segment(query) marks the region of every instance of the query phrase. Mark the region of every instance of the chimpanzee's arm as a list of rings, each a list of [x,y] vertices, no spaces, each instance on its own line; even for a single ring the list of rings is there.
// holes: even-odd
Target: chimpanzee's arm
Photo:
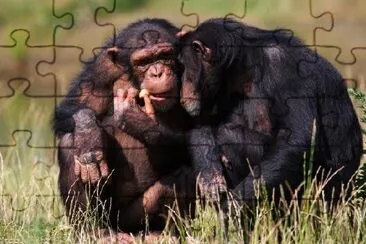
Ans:
[[[173,130],[159,123],[140,113],[126,113],[129,117],[128,121],[134,116],[136,123],[122,122],[121,129],[124,130],[147,145],[158,146],[182,145],[188,147],[192,161],[196,169],[197,173],[202,172],[221,172],[222,168],[220,160],[220,151],[215,138],[214,131],[211,126],[205,126],[193,128],[184,131],[182,130]]]
[[[87,182],[96,183],[99,179],[107,177],[109,170],[103,155],[102,129],[100,128],[97,120],[104,115],[113,104],[113,85],[118,78],[122,75],[123,70],[121,66],[115,63],[113,55],[116,55],[117,48],[109,48],[101,53],[93,63],[87,64],[79,76],[73,83],[68,95],[56,109],[53,126],[57,136],[62,140],[63,136],[69,133],[73,133],[73,149],[74,163],[73,165],[75,174],[81,178],[82,182]]]
[[[144,143],[148,147],[156,148],[161,146],[165,150],[169,150],[170,146],[177,147],[187,148],[190,162],[193,166],[195,176],[199,176],[198,183],[201,195],[208,197],[213,197],[217,199],[218,193],[226,192],[226,182],[221,161],[221,153],[217,144],[213,128],[209,126],[178,130],[169,128],[163,124],[158,122],[151,118],[137,106],[130,102],[130,107],[124,111],[122,116],[109,116],[103,120],[103,126],[110,126],[115,129],[120,129]],[[176,117],[177,124],[180,118]]]
[[[116,119],[113,115],[105,117],[102,123],[103,127],[110,127],[116,130],[122,130],[131,136],[137,139],[146,145],[156,146],[173,145],[187,145],[187,132],[184,130],[173,130],[149,117],[148,115],[137,107],[135,107],[126,111],[121,119]]]
[[[263,159],[259,164],[252,166],[252,172],[235,188],[235,192],[239,195],[242,200],[247,201],[254,200],[256,195],[254,189],[254,180],[263,180],[269,195],[272,196],[272,190],[276,187],[276,196],[278,197],[279,191],[278,187],[282,184],[286,192],[287,188],[286,181],[292,186],[297,186],[303,181],[303,165],[304,153],[308,151],[311,143],[314,115],[311,111],[307,99],[295,99],[293,100],[287,100],[288,114],[280,117],[275,125],[278,130],[274,143]],[[278,103],[277,106],[285,106],[282,104]]]
[[[136,106],[125,111],[123,117],[116,120],[113,115],[106,117],[103,121],[103,127],[110,126],[116,129],[120,129],[139,140],[147,146],[169,146],[173,145],[178,146],[180,145],[189,147],[190,154],[197,170],[197,172],[202,171],[209,171],[209,170],[221,172],[220,154],[218,146],[215,139],[214,131],[211,126],[205,126],[193,128],[172,129],[159,122],[154,120],[139,108]]]
[[[72,132],[74,129],[74,121],[72,117],[75,113],[82,109],[92,110],[97,117],[106,113],[108,108],[112,105],[113,97],[113,83],[121,76],[123,71],[122,67],[114,63],[111,55],[116,53],[116,49],[107,49],[102,52],[93,63],[87,64],[82,72],[72,84],[70,91],[60,105],[56,109],[54,120],[54,130],[58,133],[64,134],[62,133]]]
[[[201,196],[211,198],[215,201],[219,201],[222,194],[226,194],[226,181],[224,171],[221,160],[221,152],[218,144],[217,143],[216,136],[213,127],[209,126],[203,126],[191,129],[187,135],[188,150],[190,154],[191,160],[194,170],[195,176],[198,176],[197,183]]]
[[[198,184],[202,195],[213,197],[218,189],[225,192],[226,182],[221,161],[221,152],[215,136],[214,129],[210,126],[203,126],[189,129],[185,131],[173,130],[151,119],[142,113],[128,113],[125,115],[130,118],[122,123],[122,129],[146,144],[144,145],[161,146],[168,148],[173,145],[178,146],[187,147],[190,158],[190,161],[193,166],[195,175],[200,177]],[[138,116],[133,119],[139,122],[133,123],[128,123],[133,116]]]
[[[304,158],[305,148],[301,149],[294,145],[288,145],[288,140],[290,133],[284,131],[279,133],[276,143],[272,151],[270,156],[266,158],[258,165],[253,166],[252,171],[234,190],[236,194],[240,195],[241,200],[248,201],[255,200],[256,198],[254,184],[257,179],[258,183],[262,180],[270,197],[272,194],[272,190],[277,187],[276,194],[278,197],[279,191],[278,187],[282,184],[286,192],[287,188],[286,182],[293,186],[301,183],[303,179],[302,160]]]
[[[100,89],[93,91],[92,84],[86,83],[81,89],[77,86],[81,83],[76,83],[71,91],[63,101],[56,109],[54,121],[54,130],[58,133],[65,133],[72,132],[75,127],[73,116],[76,113],[81,110],[90,110],[97,117],[106,113],[109,106],[111,106],[113,97],[112,91],[105,89],[100,88]]]

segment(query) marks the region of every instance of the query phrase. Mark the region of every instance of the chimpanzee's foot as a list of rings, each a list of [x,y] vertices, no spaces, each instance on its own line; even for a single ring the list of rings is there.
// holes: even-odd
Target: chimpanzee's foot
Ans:
[[[138,243],[139,239],[137,236],[136,241],[134,236],[126,233],[125,232],[111,233],[105,230],[101,230],[104,231],[102,238],[98,240],[97,244],[111,244],[109,243],[118,244],[127,244]],[[147,244],[151,244],[160,243],[160,242],[172,244],[179,243],[179,242],[177,238],[173,236],[165,237],[160,233],[162,232],[150,232],[150,233],[143,236],[142,235],[142,239],[143,243]]]
[[[130,244],[135,243],[134,238],[133,236],[127,233],[121,232],[116,233],[114,232],[109,232],[108,230],[104,229],[102,229],[101,232],[101,238],[96,242],[99,244],[111,244],[109,243],[118,244]]]

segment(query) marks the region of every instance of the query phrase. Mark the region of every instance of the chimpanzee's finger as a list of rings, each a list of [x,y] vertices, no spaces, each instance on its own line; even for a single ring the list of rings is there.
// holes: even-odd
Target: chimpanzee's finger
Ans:
[[[128,108],[132,107],[136,105],[136,99],[132,98],[127,98],[126,101],[128,104]]]
[[[101,151],[94,151],[94,156],[97,161],[99,161],[103,159],[103,152]]]
[[[113,101],[114,109],[114,116],[115,120],[119,120],[121,115],[123,114],[122,108],[121,105],[122,107],[122,102],[120,96],[119,98],[118,93],[117,91],[117,95],[118,96],[114,97]]]
[[[117,234],[117,242],[120,243],[124,243],[128,244],[130,243],[134,243],[134,238],[128,234],[126,233],[120,232],[118,233]],[[153,243],[152,241],[151,243]]]
[[[130,102],[130,103],[135,104],[136,102],[136,98],[138,94],[138,90],[134,88],[132,88],[132,87],[128,89],[127,100],[131,101]]]
[[[87,165],[85,164],[80,164],[80,177],[83,183],[86,183],[88,180],[88,174]]]
[[[117,112],[120,111],[120,105],[118,97],[114,97],[113,101],[114,113],[115,116],[118,116],[119,113]]]
[[[74,156],[74,172],[77,177],[81,176],[80,175],[80,164],[81,164],[77,156]]]
[[[130,100],[127,99],[125,100],[121,103],[120,103],[122,114],[123,114],[130,108],[132,104]]]
[[[94,184],[100,179],[100,175],[99,168],[98,164],[94,163],[87,165],[88,175],[88,179],[90,183]]]
[[[101,173],[101,177],[104,178],[108,177],[109,173],[109,169],[107,164],[105,160],[102,160],[99,164],[99,168]]]
[[[128,94],[128,90],[121,88],[120,87],[117,91],[117,98],[121,101],[125,100],[127,98]]]
[[[114,109],[118,111],[121,111],[121,105],[124,101],[126,99],[127,95],[128,94],[126,89],[123,89],[121,88],[117,90],[117,93],[115,98],[114,99],[114,105],[115,105]]]
[[[120,116],[123,115],[125,108],[126,105],[124,101],[125,101],[128,94],[126,89],[119,88],[117,91],[116,97],[114,97],[114,112],[116,119],[119,119]]]

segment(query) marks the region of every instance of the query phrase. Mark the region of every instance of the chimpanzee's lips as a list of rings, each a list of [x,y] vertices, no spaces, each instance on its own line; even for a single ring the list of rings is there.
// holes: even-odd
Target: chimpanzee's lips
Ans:
[[[164,101],[172,96],[172,92],[170,91],[166,92],[160,93],[155,93],[150,95],[150,99],[156,101]]]

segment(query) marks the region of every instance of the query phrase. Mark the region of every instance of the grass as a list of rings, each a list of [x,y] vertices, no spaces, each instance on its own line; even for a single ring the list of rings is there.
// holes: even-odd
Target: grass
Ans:
[[[248,230],[248,220],[240,217],[241,206],[232,201],[230,216],[228,220],[229,226],[226,238],[223,221],[211,205],[204,206],[197,203],[197,216],[193,219],[183,219],[179,213],[171,209],[169,222],[178,225],[178,233],[182,235],[182,243],[225,243],[227,239],[232,243],[240,243],[245,240],[249,243],[276,243],[279,237],[286,243],[364,243],[363,234],[366,230],[366,213],[365,202],[361,199],[357,198],[352,201],[343,201],[331,216],[327,211],[327,204],[321,200],[321,192],[311,183],[304,194],[315,200],[305,201],[299,206],[297,200],[289,204],[283,203],[280,208],[285,212],[284,217],[274,220],[271,215],[275,209],[273,203],[266,201],[261,201],[254,211],[255,220],[252,224],[252,230]],[[57,196],[52,195],[53,190],[56,186],[56,173],[49,178],[39,181],[32,179],[26,184],[14,184],[18,187],[7,196],[0,197],[0,239],[6,242],[37,243],[62,243],[75,241],[73,228],[67,222],[63,214],[61,201]],[[1,192],[7,191],[12,170],[4,170],[4,160],[1,158]],[[86,235],[85,233],[77,233],[80,243],[95,243],[97,234]],[[168,241],[169,231],[163,240]],[[87,218],[88,224],[93,223],[93,220]],[[18,174],[26,174],[25,170],[21,170]],[[353,194],[357,194],[357,188]]]

